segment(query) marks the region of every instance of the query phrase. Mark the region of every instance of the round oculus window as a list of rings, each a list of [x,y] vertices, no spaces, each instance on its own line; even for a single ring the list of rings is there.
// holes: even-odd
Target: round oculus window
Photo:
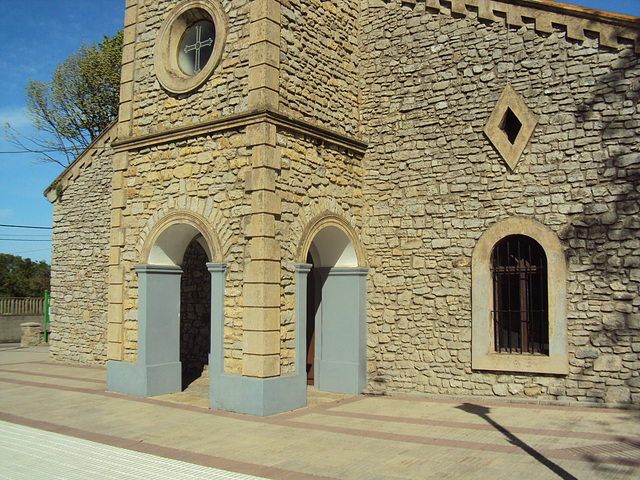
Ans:
[[[160,29],[154,48],[154,64],[158,81],[168,91],[178,94],[190,92],[204,83],[210,76],[220,61],[224,48],[227,32],[226,16],[218,0],[182,0],[170,13]]]
[[[206,20],[202,20],[190,26],[185,32],[179,45],[178,56],[178,63],[181,70],[187,75],[191,76],[196,75],[201,72],[209,60],[213,51],[215,42],[215,25],[211,22]]]

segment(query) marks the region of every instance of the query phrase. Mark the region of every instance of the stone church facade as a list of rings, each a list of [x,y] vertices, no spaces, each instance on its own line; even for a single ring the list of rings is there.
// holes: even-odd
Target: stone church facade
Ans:
[[[492,396],[543,401],[640,404],[640,20],[541,0],[379,0],[328,2],[313,0],[126,0],[120,116],[45,192],[53,206],[51,357],[63,363],[106,364],[108,390],[143,396],[177,392],[208,365],[211,407],[265,416],[305,405],[308,382],[322,390],[348,393]]]

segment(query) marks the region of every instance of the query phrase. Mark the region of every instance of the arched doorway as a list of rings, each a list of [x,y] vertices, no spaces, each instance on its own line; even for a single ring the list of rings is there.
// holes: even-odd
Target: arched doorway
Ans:
[[[201,376],[209,360],[211,328],[211,275],[208,270],[208,264],[211,256],[209,246],[199,228],[186,219],[170,223],[168,227],[160,232],[149,253],[149,264],[143,269],[137,269],[139,275],[145,275],[148,281],[152,278],[156,279],[143,301],[162,306],[162,312],[156,311],[153,318],[148,319],[153,323],[154,329],[165,334],[167,338],[155,344],[161,345],[168,359],[177,357],[180,370],[180,390],[184,389]],[[164,267],[164,271],[158,272],[156,265]],[[165,269],[172,269],[171,274]],[[171,383],[176,383],[174,378]]]
[[[135,364],[124,362],[109,362],[107,366],[107,387],[112,391],[144,396],[150,396],[180,392],[194,375],[199,375],[212,357],[217,367],[221,355],[219,345],[211,348],[211,338],[217,335],[221,336],[220,328],[211,328],[212,309],[219,321],[222,301],[220,293],[224,290],[224,265],[219,263],[210,263],[212,259],[220,259],[220,245],[209,224],[199,215],[186,211],[177,211],[169,214],[159,221],[151,231],[142,251],[142,260],[147,262],[134,267],[138,277],[138,306],[137,359]],[[211,284],[215,284],[216,305],[212,305],[211,299],[214,289]]]
[[[359,266],[360,261],[353,242],[342,225],[334,221],[311,230],[305,257],[308,271],[305,289],[299,293],[306,297],[304,313],[300,311],[305,327],[305,356],[307,382],[320,390],[341,393],[359,393],[366,387],[366,281],[367,269]]]

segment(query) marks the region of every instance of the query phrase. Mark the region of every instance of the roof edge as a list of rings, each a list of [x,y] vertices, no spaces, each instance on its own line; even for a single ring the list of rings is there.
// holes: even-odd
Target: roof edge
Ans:
[[[117,117],[106,127],[102,131],[98,136],[94,138],[88,146],[58,175],[44,191],[43,194],[49,202],[53,203],[58,197],[57,189],[61,186],[65,188],[71,179],[76,178],[80,169],[90,164],[93,159],[93,154],[97,148],[104,145],[107,138],[115,129],[118,123]]]
[[[550,0],[511,0],[511,3],[546,9],[560,13],[566,13],[584,18],[593,19],[604,22],[617,24],[621,26],[640,29],[640,17],[638,17],[585,7],[558,2]],[[505,0],[498,0],[504,3]]]
[[[594,32],[599,36],[599,42],[602,47],[616,49],[627,47],[633,42],[636,52],[640,54],[640,18],[557,2],[550,0],[402,0],[402,4],[414,6],[421,2],[429,10],[457,16],[467,16],[472,12],[477,12],[477,18],[487,21],[505,23],[511,26],[519,27],[533,22],[536,31],[549,34],[559,30],[566,30],[567,39],[582,41],[586,38],[585,31]],[[383,7],[392,2],[401,0],[369,0],[371,6]]]

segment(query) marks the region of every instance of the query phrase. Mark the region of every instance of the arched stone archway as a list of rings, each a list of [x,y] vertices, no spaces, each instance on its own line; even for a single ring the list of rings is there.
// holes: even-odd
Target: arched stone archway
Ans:
[[[137,360],[135,364],[123,362],[107,362],[107,386],[109,390],[142,396],[151,396],[182,391],[183,384],[183,360],[192,361],[186,356],[181,357],[181,306],[185,285],[191,286],[199,282],[197,277],[210,272],[209,291],[204,293],[200,287],[195,297],[200,301],[206,296],[209,328],[205,334],[210,337],[198,343],[207,343],[208,363],[219,367],[222,346],[222,342],[211,342],[222,337],[224,277],[224,264],[209,261],[220,257],[219,243],[210,225],[201,217],[194,213],[181,211],[171,213],[159,221],[152,230],[142,250],[142,258],[146,263],[134,266],[138,279],[138,321]],[[195,363],[202,370],[203,355],[199,354]],[[191,272],[193,262],[205,263],[197,268],[197,272]]]
[[[319,390],[354,394],[361,393],[366,385],[366,277],[368,269],[362,266],[364,257],[355,234],[349,225],[338,216],[328,215],[315,220],[306,230],[306,236],[301,243],[300,255],[304,255],[305,262],[296,265],[297,278],[296,315],[305,342],[300,360],[305,362],[308,382],[316,386]]]
[[[142,246],[142,250],[140,258],[142,264],[159,265],[181,265],[183,256],[191,241],[196,240],[204,249],[210,262],[220,262],[222,258],[222,248],[221,243],[211,224],[200,214],[187,210],[174,210],[164,215],[154,223]]]

